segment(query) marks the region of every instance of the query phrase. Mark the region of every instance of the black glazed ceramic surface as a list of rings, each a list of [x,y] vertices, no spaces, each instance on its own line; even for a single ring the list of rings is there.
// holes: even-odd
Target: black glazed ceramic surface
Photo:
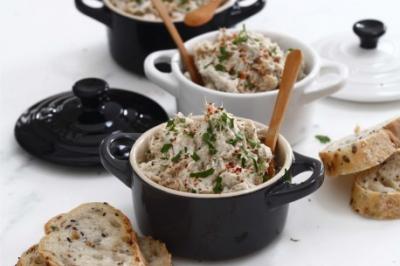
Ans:
[[[111,135],[104,140],[100,147],[100,155],[103,166],[110,172],[116,176],[125,184],[132,189],[135,213],[140,230],[145,234],[164,241],[173,255],[208,260],[217,260],[241,256],[253,252],[266,246],[274,240],[283,230],[286,220],[289,203],[312,193],[321,186],[324,177],[322,164],[317,160],[295,153],[289,173],[294,176],[306,171],[312,171],[311,176],[301,184],[293,184],[285,178],[281,178],[271,185],[252,192],[230,197],[204,198],[189,197],[167,192],[149,184],[133,170],[128,158],[120,155],[127,154],[119,150],[128,150],[140,135],[119,132]],[[115,149],[116,145],[122,149]]]
[[[361,20],[357,22],[353,25],[353,30],[356,35],[360,38],[360,47],[366,49],[375,49],[377,46],[379,38],[384,35],[386,31],[386,27],[383,22],[379,21],[380,20],[368,19],[364,19],[366,20]]]
[[[15,125],[15,136],[19,144],[29,153],[47,161],[70,166],[101,166],[98,151],[99,144],[103,138],[116,131],[143,132],[152,127],[168,120],[168,116],[162,107],[152,100],[142,95],[124,90],[110,89],[105,81],[93,78],[79,80],[73,87],[73,92],[66,92],[49,97],[35,104],[22,114]]]
[[[94,8],[85,4],[83,0],[75,0],[76,7],[82,13],[99,21],[107,26],[107,33],[110,52],[114,60],[123,67],[144,76],[143,63],[147,55],[155,51],[176,48],[176,47],[162,22],[147,22],[122,15],[112,10],[105,5],[101,8]],[[231,27],[238,23],[262,10],[265,5],[265,0],[256,0],[251,6],[241,6],[238,0],[234,5],[216,14],[210,22],[200,27],[188,27],[182,22],[176,22],[175,24],[184,41],[203,33],[216,30],[222,27]]]

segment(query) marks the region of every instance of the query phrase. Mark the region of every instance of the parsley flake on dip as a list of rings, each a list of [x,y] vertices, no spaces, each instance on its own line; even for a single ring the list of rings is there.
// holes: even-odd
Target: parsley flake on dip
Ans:
[[[194,50],[194,60],[198,70],[204,81],[205,87],[221,91],[237,93],[249,93],[273,90],[278,88],[283,70],[286,57],[289,51],[283,51],[279,45],[263,35],[259,33],[248,31],[243,25],[243,29],[239,32],[229,32],[225,29],[220,29],[218,37],[215,41],[205,41],[197,45]],[[304,77],[303,66],[299,74],[298,80]]]
[[[163,186],[180,191],[196,193],[223,193],[249,189],[261,184],[270,178],[269,165],[273,157],[270,148],[259,141],[258,131],[253,123],[249,120],[241,120],[228,113],[222,108],[217,108],[211,104],[207,104],[204,115],[199,119],[194,119],[190,116],[186,117],[179,114],[153,135],[150,141],[145,161],[140,163],[140,167],[148,178]]]

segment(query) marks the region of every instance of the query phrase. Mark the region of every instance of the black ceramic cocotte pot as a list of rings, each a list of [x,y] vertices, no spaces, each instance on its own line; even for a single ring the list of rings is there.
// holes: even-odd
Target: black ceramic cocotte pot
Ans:
[[[319,188],[323,182],[324,176],[323,167],[319,161],[293,152],[291,147],[284,137],[279,137],[275,159],[278,167],[276,175],[269,180],[254,188],[247,190],[218,194],[197,194],[178,191],[161,186],[145,176],[139,167],[139,163],[144,160],[144,155],[148,148],[148,143],[152,135],[166,124],[161,124],[142,134],[117,132],[104,139],[100,147],[100,156],[103,166],[132,190],[135,214],[139,228],[145,235],[150,235],[165,242],[168,248],[173,255],[198,259],[211,260],[225,259],[239,256],[253,252],[271,243],[283,231],[288,211],[288,204],[310,194]],[[312,174],[302,183],[292,183],[289,176],[295,176],[309,170]],[[258,127],[263,126],[255,122]]]
[[[84,3],[84,0],[75,0],[76,8],[84,14],[106,25],[107,27],[109,47],[112,56],[117,63],[123,67],[138,74],[144,75],[143,67],[143,63],[147,55],[155,51],[168,49],[176,47],[172,40],[163,23],[159,21],[146,20],[139,17],[127,14],[113,6],[109,0],[98,0],[103,2],[103,6],[99,8],[92,7]],[[265,0],[256,0],[251,5],[243,6],[240,3],[241,0],[228,0],[217,10],[213,19],[205,25],[198,27],[189,27],[184,24],[182,20],[175,21],[175,24],[183,39],[187,40],[203,33],[216,30],[222,27],[230,27],[238,23],[262,10],[265,5]]]

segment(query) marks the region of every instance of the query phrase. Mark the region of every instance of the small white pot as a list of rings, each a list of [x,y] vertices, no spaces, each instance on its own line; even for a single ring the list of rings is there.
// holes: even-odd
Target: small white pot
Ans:
[[[182,64],[177,50],[165,50],[152,53],[146,59],[144,65],[146,75],[150,80],[176,97],[179,111],[186,115],[190,113],[202,114],[205,102],[212,102],[218,105],[223,105],[227,111],[237,116],[245,117],[265,124],[269,122],[277,95],[278,90],[256,93],[230,93],[210,89],[196,84],[186,77],[182,71]],[[282,49],[296,48],[302,50],[306,67],[306,77],[295,84],[289,105],[281,131],[291,144],[295,144],[304,138],[312,123],[311,119],[313,110],[312,102],[320,98],[333,94],[343,87],[348,75],[347,67],[339,63],[320,59],[314,49],[299,40],[287,35],[270,31],[256,30],[279,44]],[[198,36],[184,43],[190,52],[197,44],[206,40],[215,40],[218,34],[218,30]],[[171,73],[165,73],[160,71],[154,66],[159,63],[171,63]]]

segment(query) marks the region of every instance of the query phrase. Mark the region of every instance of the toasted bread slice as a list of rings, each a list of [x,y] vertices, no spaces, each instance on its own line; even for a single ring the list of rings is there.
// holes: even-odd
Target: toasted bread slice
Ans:
[[[386,161],[380,165],[374,168],[358,174],[355,177],[355,182],[353,186],[351,204],[352,208],[361,215],[377,219],[393,219],[400,218],[400,150],[399,150]]]
[[[396,118],[366,130],[362,131],[358,134],[351,135],[332,143],[319,153],[321,159],[325,167],[327,177],[328,176],[336,176],[352,174],[369,169],[378,165],[390,157],[400,146],[400,117]]]
[[[143,266],[147,264],[139,248],[135,234],[131,226],[128,218],[121,212],[106,203],[87,203],[80,206],[67,213],[52,219],[45,227],[47,235],[39,242],[38,252],[51,266],[90,265],[108,266],[109,265],[132,266]],[[55,219],[57,220],[57,224],[50,224]]]
[[[17,263],[16,266],[47,266],[45,259],[38,253],[38,245],[35,245],[31,247],[26,251],[22,254]]]
[[[148,237],[143,237],[139,238],[139,245],[142,252],[149,266],[171,266],[172,264],[171,254],[168,251],[165,244],[159,241],[147,236]]]
[[[168,266],[172,265],[172,260],[171,255],[168,251],[164,243],[161,242],[150,237],[140,237],[138,243],[141,251],[146,261],[149,266]],[[61,228],[61,223],[65,215],[66,214],[61,214],[56,216],[47,222],[45,226],[45,234],[49,234],[54,231],[59,231]]]

